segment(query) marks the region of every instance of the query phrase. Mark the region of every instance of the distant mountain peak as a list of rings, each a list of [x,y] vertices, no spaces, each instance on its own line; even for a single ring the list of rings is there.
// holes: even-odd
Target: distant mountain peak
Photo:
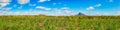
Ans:
[[[75,16],[84,16],[86,15],[80,12]]]

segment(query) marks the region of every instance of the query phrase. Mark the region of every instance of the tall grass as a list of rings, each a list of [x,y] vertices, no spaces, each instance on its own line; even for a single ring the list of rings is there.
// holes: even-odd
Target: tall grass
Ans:
[[[120,30],[120,18],[119,20],[120,17],[118,16],[1,16],[0,19],[0,30]]]

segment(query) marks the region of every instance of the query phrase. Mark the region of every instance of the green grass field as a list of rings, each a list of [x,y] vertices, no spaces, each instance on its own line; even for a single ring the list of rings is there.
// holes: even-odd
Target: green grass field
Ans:
[[[0,30],[120,30],[120,16],[0,16]]]

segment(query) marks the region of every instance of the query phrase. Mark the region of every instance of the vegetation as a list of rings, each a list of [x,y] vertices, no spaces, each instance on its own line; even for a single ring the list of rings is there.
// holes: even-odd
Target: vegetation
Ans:
[[[120,16],[0,16],[0,30],[120,30]]]

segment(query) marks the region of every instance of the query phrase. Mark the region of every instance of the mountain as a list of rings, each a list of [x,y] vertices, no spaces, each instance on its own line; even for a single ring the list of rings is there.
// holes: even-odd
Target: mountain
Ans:
[[[84,16],[86,15],[80,12],[75,16]]]

